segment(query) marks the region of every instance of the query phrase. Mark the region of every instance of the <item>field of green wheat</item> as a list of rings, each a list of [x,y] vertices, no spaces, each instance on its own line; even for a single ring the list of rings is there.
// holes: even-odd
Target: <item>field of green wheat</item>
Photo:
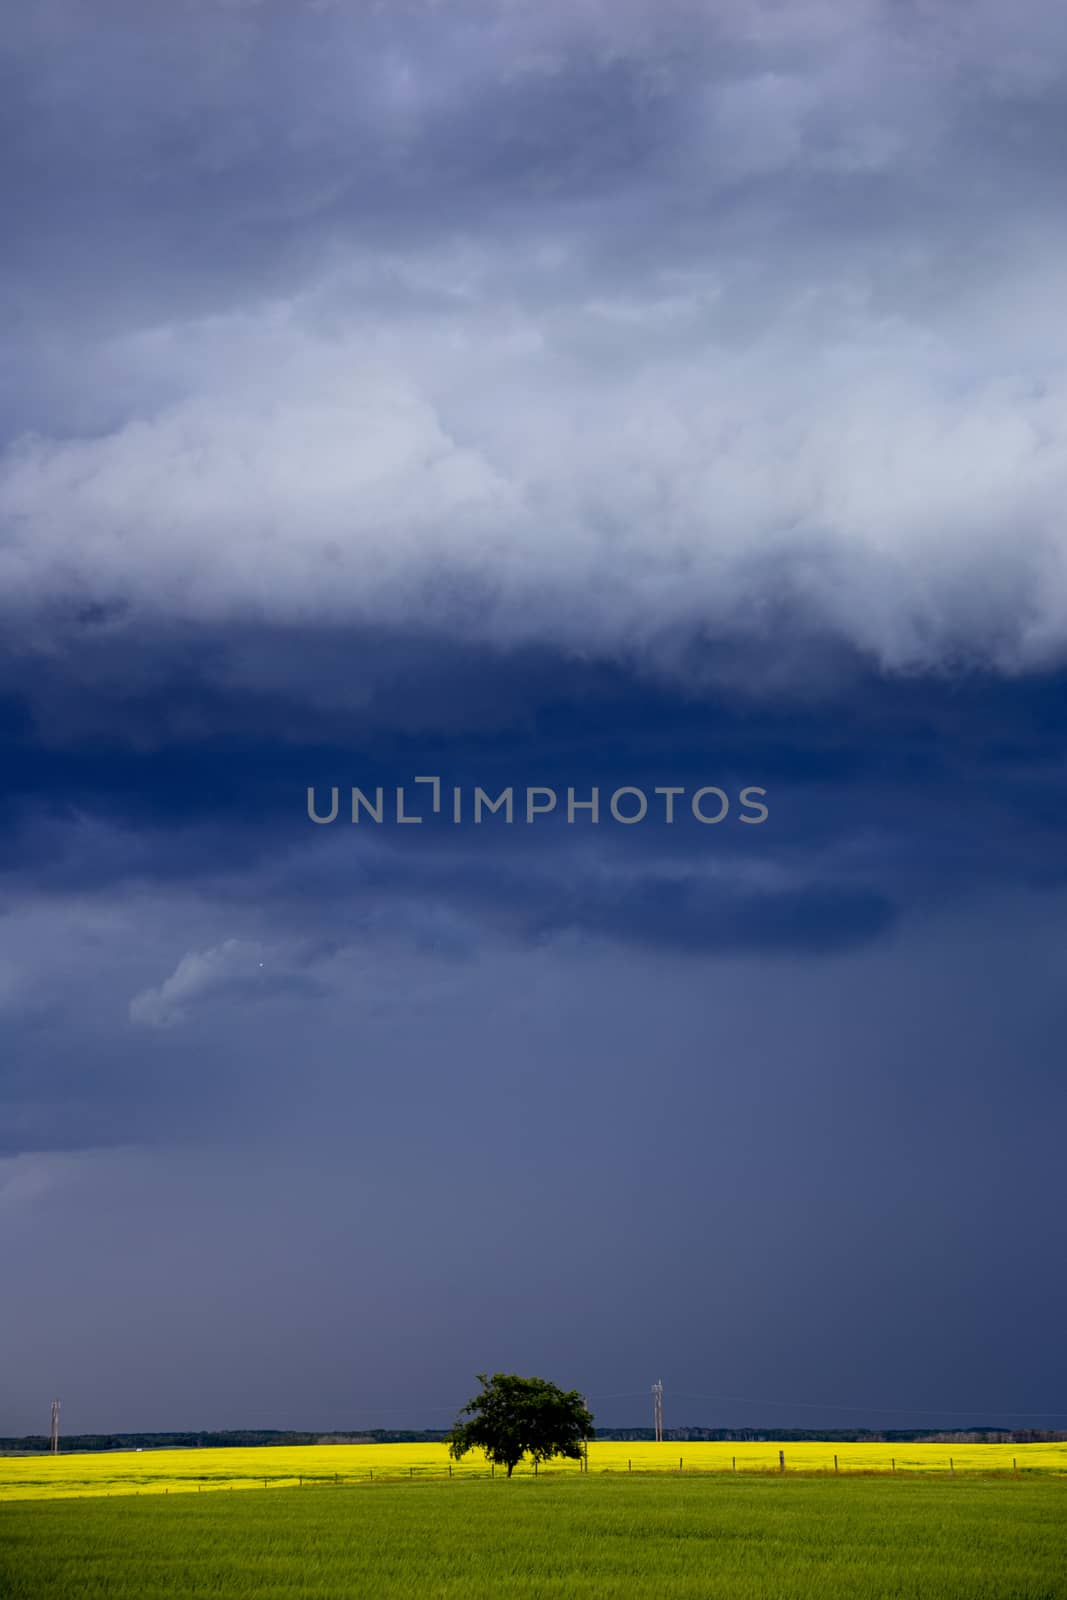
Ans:
[[[776,1600],[1065,1600],[1067,1592],[1067,1482],[1055,1475],[912,1475],[637,1474],[590,1472],[589,1476],[415,1478],[242,1493],[203,1492],[11,1501],[0,1506],[0,1593],[8,1600],[380,1600]]]

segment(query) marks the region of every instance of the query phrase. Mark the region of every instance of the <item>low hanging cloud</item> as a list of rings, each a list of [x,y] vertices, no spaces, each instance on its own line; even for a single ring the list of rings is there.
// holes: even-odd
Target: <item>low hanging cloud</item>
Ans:
[[[525,8],[487,3],[453,8],[308,6],[298,41],[283,8],[194,5],[141,39],[138,72],[123,70],[130,40],[113,5],[114,43],[70,79],[56,79],[56,38],[80,39],[76,10],[52,5],[53,44],[26,33],[18,48],[46,162],[24,193],[30,221],[7,275],[24,311],[15,357],[21,418],[0,459],[0,614],[9,651],[73,672],[84,636],[130,639],[142,670],[175,626],[214,632],[198,661],[204,679],[234,679],[233,631],[387,630],[507,654],[532,647],[694,684],[793,639],[839,647],[888,673],[1048,669],[1067,658],[1067,340],[1057,331],[1065,234],[1055,207],[1067,42],[1060,12],[1030,0],[1023,27],[981,4],[961,39],[935,5],[796,6],[683,4]],[[40,286],[67,271],[63,229],[76,223],[89,250],[77,290],[39,306]],[[162,173],[131,150],[170,150]]]
[[[275,949],[232,938],[216,946],[187,953],[165,981],[136,995],[129,1004],[130,1023],[153,1028],[171,1028],[182,1023],[203,1004],[219,1000],[248,1004],[286,993],[315,997],[323,992],[320,983],[309,973],[300,970]]]
[[[894,671],[979,664],[1010,671],[1051,664],[1067,650],[1067,379],[989,370],[972,377],[973,354],[935,348],[924,330],[853,313],[845,295],[821,297],[835,334],[807,332],[811,310],[796,306],[744,350],[717,345],[714,307],[695,286],[665,306],[598,302],[496,324],[481,311],[438,318],[422,351],[396,326],[385,357],[366,362],[356,330],[327,341],[288,317],[230,331],[238,368],[270,369],[272,398],[246,378],[217,373],[206,349],[184,399],[93,440],[21,440],[0,468],[0,601],[12,638],[61,598],[116,628],[165,620],[221,626],[407,627],[504,650],[538,644],[584,658],[637,661],[669,676],[699,636],[768,638],[783,611]],[[593,347],[580,372],[570,371],[569,341],[583,335]]]

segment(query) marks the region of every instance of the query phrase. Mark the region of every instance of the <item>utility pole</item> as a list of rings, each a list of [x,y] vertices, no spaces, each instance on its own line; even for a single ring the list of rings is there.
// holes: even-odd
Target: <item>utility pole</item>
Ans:
[[[662,1442],[663,1436],[663,1422],[662,1403],[663,1387],[661,1379],[652,1385],[655,1438],[657,1442]]]
[[[54,1399],[51,1408],[51,1425],[50,1448],[52,1454],[59,1454],[59,1423],[60,1403],[59,1399]]]

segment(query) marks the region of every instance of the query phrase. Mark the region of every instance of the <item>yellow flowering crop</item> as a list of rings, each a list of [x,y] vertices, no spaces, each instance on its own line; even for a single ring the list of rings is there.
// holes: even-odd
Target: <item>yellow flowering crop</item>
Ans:
[[[409,1480],[488,1477],[490,1464],[477,1452],[451,1464],[444,1444],[370,1444],[124,1451],[0,1457],[0,1499],[142,1493],[179,1493],[323,1484],[354,1485]],[[784,1452],[786,1472],[833,1472],[848,1473],[893,1471],[900,1473],[1067,1472],[1067,1444],[976,1444],[773,1442],[600,1442],[589,1446],[589,1474],[629,1472],[686,1473],[737,1472],[778,1472],[780,1450]],[[539,1468],[541,1476],[578,1475],[579,1463],[558,1459]],[[532,1475],[533,1468],[524,1461],[516,1474]]]

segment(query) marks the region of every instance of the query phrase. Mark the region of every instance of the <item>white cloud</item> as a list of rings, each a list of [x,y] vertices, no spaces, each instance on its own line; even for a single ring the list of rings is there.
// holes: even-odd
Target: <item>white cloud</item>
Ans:
[[[129,1003],[130,1022],[158,1028],[171,1027],[185,1020],[190,1007],[210,996],[244,989],[253,984],[264,969],[264,957],[259,946],[231,938],[219,945],[200,951],[189,951],[179,962],[173,973],[158,986],[141,992]]]
[[[358,55],[360,13],[326,12],[280,91],[293,102],[282,147],[252,90],[233,103],[225,63],[196,77],[197,139],[229,152],[236,220],[307,247],[271,300],[248,286],[242,251],[200,263],[225,310],[207,316],[183,305],[76,347],[66,424],[18,438],[0,461],[0,618],[27,651],[59,638],[55,612],[80,601],[146,621],[430,628],[498,647],[535,643],[585,657],[638,660],[653,672],[691,671],[687,639],[774,641],[785,613],[806,633],[830,634],[890,671],[938,670],[969,662],[1014,672],[1067,657],[1067,339],[1061,330],[1063,228],[1048,216],[1046,175],[1032,157],[1058,125],[1053,97],[1067,39],[1060,12],[1029,3],[1025,36],[984,3],[965,37],[935,5],[899,9],[870,0],[843,18],[833,3],[698,5],[403,7]],[[232,48],[278,52],[289,38],[276,7],[259,6]],[[309,98],[302,72],[341,58],[377,88],[366,102],[333,75]],[[122,110],[138,126],[154,113],[145,90]],[[492,46],[474,57],[464,44],[480,17]],[[364,161],[355,174],[335,156],[352,142]],[[318,220],[285,209],[315,193]],[[173,73],[175,126],[188,110]],[[183,227],[179,162],[171,202]],[[159,295],[186,293],[160,271]],[[476,114],[497,119],[488,143]],[[99,373],[97,413],[85,395]],[[1002,137],[989,119],[1008,106]]]
[[[486,306],[427,319],[417,330],[400,320],[379,322],[368,360],[358,312],[328,340],[292,312],[186,329],[182,399],[92,440],[22,440],[0,470],[0,603],[13,628],[59,597],[128,606],[141,618],[426,625],[496,645],[541,642],[582,655],[639,657],[668,670],[678,633],[762,631],[776,595],[814,627],[846,640],[891,670],[939,667],[966,657],[1011,670],[1059,657],[1067,648],[1067,376],[1060,367],[1036,377],[974,347],[961,348],[914,321],[877,315],[846,287],[794,298],[772,323],[739,348],[726,340],[728,308],[706,291],[654,301],[605,317],[603,303],[502,314]]]

